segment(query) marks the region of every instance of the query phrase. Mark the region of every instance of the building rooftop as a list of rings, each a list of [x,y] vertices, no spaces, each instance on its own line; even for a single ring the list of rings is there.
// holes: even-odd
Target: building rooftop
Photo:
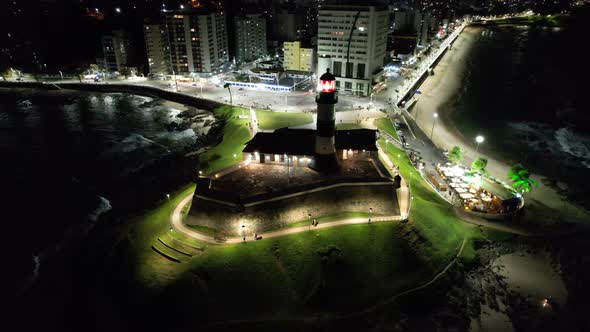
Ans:
[[[246,145],[243,152],[256,152],[272,154],[313,155],[314,151],[316,132],[315,130],[297,129],[282,128],[271,132],[258,132]],[[377,135],[377,131],[368,129],[358,129],[356,130],[340,130],[335,132],[335,145],[336,149],[341,150],[346,149],[372,151],[377,151],[376,141]]]

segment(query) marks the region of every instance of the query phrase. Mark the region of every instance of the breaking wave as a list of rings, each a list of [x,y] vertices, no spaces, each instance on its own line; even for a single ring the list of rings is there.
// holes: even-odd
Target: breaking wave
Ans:
[[[519,141],[524,143],[533,150],[545,153],[548,152],[555,157],[573,166],[579,167],[581,165],[586,168],[590,168],[590,137],[577,133],[572,129],[568,127],[563,127],[556,130],[549,125],[535,122],[516,122],[509,124],[512,134]]]
[[[586,168],[590,168],[590,137],[585,136],[577,134],[570,128],[565,127],[558,129],[555,133],[555,137],[559,144],[561,148],[561,150],[576,158],[578,158]]]

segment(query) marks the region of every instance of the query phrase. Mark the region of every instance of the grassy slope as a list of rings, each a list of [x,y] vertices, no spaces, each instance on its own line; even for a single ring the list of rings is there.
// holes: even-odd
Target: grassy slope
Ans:
[[[292,317],[295,313],[346,311],[370,305],[387,294],[392,294],[429,277],[432,272],[410,249],[399,233],[399,223],[381,223],[368,225],[357,225],[302,233],[292,236],[246,243],[241,245],[227,245],[210,247],[204,255],[194,258],[188,271],[170,288],[179,290],[179,294],[169,294],[173,298],[183,297],[180,293],[190,289],[192,296],[183,298],[187,302],[178,303],[179,307],[191,307],[203,311],[203,316],[214,320],[247,318]],[[317,250],[333,244],[342,250],[342,255],[338,261],[330,265],[323,265]],[[206,296],[208,303],[202,303]],[[319,286],[325,282],[325,287]]]
[[[387,147],[387,153],[389,157],[395,164],[399,166],[403,177],[409,182],[413,199],[410,214],[410,220],[416,227],[422,236],[426,238],[431,247],[423,248],[425,257],[432,257],[434,260],[443,261],[453,254],[460,244],[464,237],[471,238],[477,236],[470,226],[466,225],[456,218],[451,207],[440,197],[434,192],[412,165],[404,151],[390,144]],[[472,258],[474,254],[474,250],[471,241],[465,248],[463,257]],[[380,138],[379,143],[381,147],[385,147],[386,145],[384,140]]]
[[[265,130],[269,130],[292,126],[302,125],[310,123],[313,121],[312,115],[308,113],[281,112],[262,111],[258,110],[260,111],[256,111],[259,124],[259,128]]]
[[[224,129],[224,133],[222,142],[201,155],[199,161],[207,166],[202,170],[204,174],[209,174],[212,172],[228,167],[241,161],[243,157],[241,153],[244,147],[245,143],[249,141],[250,135],[247,125],[249,119],[239,119],[238,116],[244,110],[238,107],[225,106],[215,110],[215,116],[224,116],[228,119]],[[235,153],[236,157],[232,157]]]
[[[373,122],[378,129],[386,132],[399,141],[399,137],[390,119],[386,117],[381,118],[377,119]]]

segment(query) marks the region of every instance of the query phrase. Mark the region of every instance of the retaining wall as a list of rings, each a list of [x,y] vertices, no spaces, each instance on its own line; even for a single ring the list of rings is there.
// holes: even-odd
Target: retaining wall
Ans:
[[[349,211],[357,211],[368,212],[371,207],[374,214],[399,215],[399,207],[397,202],[396,191],[392,183],[380,183],[376,185],[346,185],[325,190],[305,192],[299,195],[278,200],[273,200],[245,207],[232,207],[203,197],[195,196],[191,209],[186,221],[188,225],[201,225],[217,229],[224,232],[230,236],[240,236],[241,225],[246,224],[248,234],[255,232],[259,233],[287,226],[290,223],[309,219],[307,214],[312,213],[312,218]]]
[[[65,89],[107,93],[127,93],[151,97],[160,98],[205,110],[212,111],[217,108],[226,104],[211,100],[203,99],[185,94],[171,91],[167,91],[159,88],[148,86],[138,85],[103,83],[52,83],[30,82],[0,82],[0,87],[6,87],[27,88],[51,90]]]

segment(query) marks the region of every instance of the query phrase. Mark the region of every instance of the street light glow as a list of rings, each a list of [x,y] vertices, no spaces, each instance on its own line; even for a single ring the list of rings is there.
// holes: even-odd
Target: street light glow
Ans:
[[[438,116],[438,114],[436,112],[433,114],[434,118],[437,118]]]
[[[482,143],[484,141],[484,137],[480,135],[477,135],[475,139],[478,144]]]

